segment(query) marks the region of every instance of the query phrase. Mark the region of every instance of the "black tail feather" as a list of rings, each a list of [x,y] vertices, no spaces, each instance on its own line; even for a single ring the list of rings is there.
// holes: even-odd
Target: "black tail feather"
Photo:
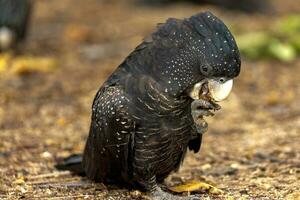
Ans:
[[[82,155],[80,154],[74,154],[64,159],[63,162],[56,164],[55,167],[59,170],[68,170],[76,174],[83,176],[85,176],[85,174],[84,170],[82,166]]]

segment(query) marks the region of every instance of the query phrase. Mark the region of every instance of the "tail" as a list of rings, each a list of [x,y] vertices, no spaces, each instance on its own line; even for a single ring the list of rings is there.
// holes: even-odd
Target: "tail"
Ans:
[[[66,158],[60,163],[56,164],[55,167],[59,170],[68,170],[76,174],[83,176],[85,176],[85,174],[84,170],[82,166],[82,155],[80,154],[75,154]]]

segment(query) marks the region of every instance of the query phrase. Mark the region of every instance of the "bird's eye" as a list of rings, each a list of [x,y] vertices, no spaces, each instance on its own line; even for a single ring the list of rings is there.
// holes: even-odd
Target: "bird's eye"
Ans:
[[[226,82],[226,79],[222,77],[220,79],[219,77],[219,82],[222,83],[222,84]]]
[[[208,65],[201,65],[200,70],[202,74],[206,76],[209,75],[210,75],[211,71],[212,71],[212,67]]]

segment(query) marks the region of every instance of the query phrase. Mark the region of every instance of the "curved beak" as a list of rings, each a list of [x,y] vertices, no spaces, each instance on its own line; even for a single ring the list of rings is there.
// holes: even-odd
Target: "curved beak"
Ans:
[[[199,99],[201,95],[200,92],[204,86],[204,83],[207,83],[208,93],[208,94],[214,101],[218,102],[222,101],[228,97],[232,89],[233,85],[233,80],[231,79],[225,82],[226,83],[221,83],[215,80],[211,79],[207,80],[205,80],[198,83],[194,85],[192,89],[189,93],[189,96],[194,99]]]
[[[233,80],[231,79],[229,80],[228,80],[224,83],[220,83],[214,80],[209,80],[208,83],[208,87],[209,93],[212,98],[213,99],[218,102],[221,101],[225,100],[229,95],[232,89],[233,85]]]

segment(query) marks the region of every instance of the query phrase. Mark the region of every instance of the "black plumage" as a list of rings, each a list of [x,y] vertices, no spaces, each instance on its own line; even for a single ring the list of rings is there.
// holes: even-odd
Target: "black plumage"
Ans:
[[[31,6],[32,8],[31,1],[29,0],[0,0],[0,35],[1,33],[1,28],[2,30],[6,29],[11,32],[13,40],[9,46],[1,48],[1,42],[0,45],[0,51],[9,49],[15,47],[16,44],[24,39],[26,35],[28,23],[31,11]]]
[[[205,78],[215,78],[222,77],[230,80],[240,73],[240,58],[238,49],[233,37],[225,25],[211,13],[204,12],[183,20],[169,18],[165,24],[160,24],[155,32],[145,39],[125,60],[108,79],[99,90],[94,100],[90,131],[85,148],[82,162],[84,171],[89,178],[100,182],[111,181],[121,182],[135,186],[139,185],[147,191],[151,192],[156,199],[173,199],[180,198],[161,191],[157,184],[163,181],[172,171],[176,171],[182,162],[188,148],[198,153],[201,145],[202,132],[196,128],[191,112],[191,104],[193,100],[189,97],[187,91],[195,84]]]

